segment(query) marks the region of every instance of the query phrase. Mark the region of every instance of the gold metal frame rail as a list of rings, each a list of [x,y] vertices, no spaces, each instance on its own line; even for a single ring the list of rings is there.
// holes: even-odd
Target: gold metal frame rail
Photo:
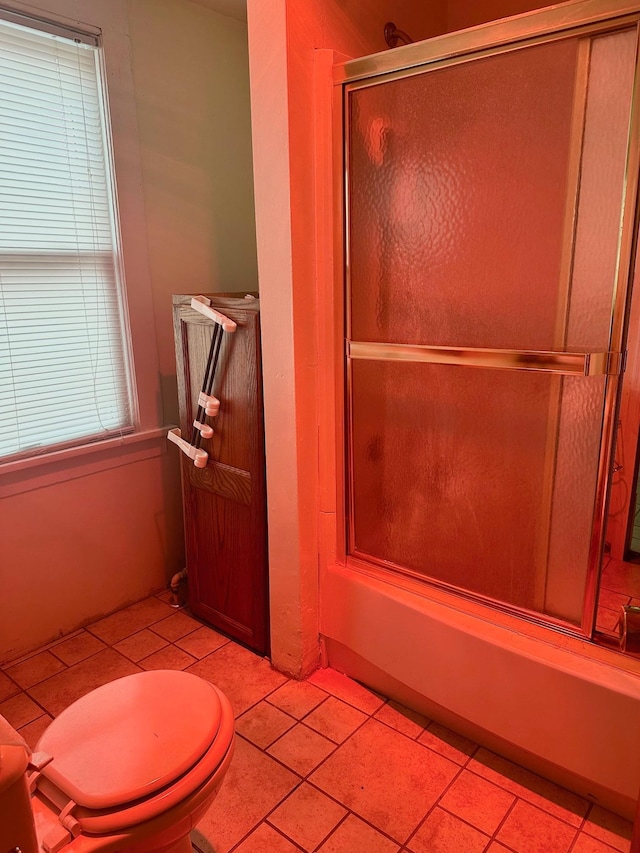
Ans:
[[[508,350],[380,343],[347,341],[347,357],[352,359],[390,361],[402,361],[487,368],[531,371],[584,376],[618,375],[622,372],[623,358],[621,352],[586,352],[572,353],[545,351]]]

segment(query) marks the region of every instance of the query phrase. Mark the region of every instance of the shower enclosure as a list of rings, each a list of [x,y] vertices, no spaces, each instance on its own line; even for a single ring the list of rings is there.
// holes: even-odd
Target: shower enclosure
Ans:
[[[570,632],[592,635],[618,388],[624,365],[624,343],[634,239],[639,146],[635,104],[638,45],[638,6],[584,1],[538,14],[528,31],[518,19],[346,63],[337,74],[344,94],[345,372],[346,566],[371,567],[469,597]]]

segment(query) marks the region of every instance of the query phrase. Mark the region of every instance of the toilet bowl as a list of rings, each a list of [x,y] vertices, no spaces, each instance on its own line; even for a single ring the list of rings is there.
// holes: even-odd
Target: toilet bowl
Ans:
[[[187,672],[162,670],[139,673],[112,681],[77,700],[51,722],[32,753],[13,729],[0,718],[0,850],[19,848],[24,853],[192,853],[188,834],[205,812],[221,784],[230,763],[234,739],[233,712],[227,699],[214,685]]]

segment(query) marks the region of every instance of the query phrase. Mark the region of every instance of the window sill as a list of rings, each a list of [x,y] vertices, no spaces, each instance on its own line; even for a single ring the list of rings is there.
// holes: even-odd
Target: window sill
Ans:
[[[169,427],[161,427],[106,440],[0,464],[0,499],[45,487],[158,456],[166,453],[166,435]]]

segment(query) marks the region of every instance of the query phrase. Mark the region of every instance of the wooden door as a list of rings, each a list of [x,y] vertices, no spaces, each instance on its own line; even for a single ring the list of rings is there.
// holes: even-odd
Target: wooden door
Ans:
[[[186,456],[181,457],[189,605],[195,614],[222,631],[261,653],[269,653],[268,586],[264,444],[260,343],[259,301],[206,293],[214,307],[237,323],[236,332],[224,334],[212,393],[221,401],[219,415],[207,420],[214,428],[213,438],[201,442],[209,456],[207,467],[198,470]],[[173,303],[181,431],[186,440],[190,440],[214,325],[190,306],[191,296],[173,296]]]

